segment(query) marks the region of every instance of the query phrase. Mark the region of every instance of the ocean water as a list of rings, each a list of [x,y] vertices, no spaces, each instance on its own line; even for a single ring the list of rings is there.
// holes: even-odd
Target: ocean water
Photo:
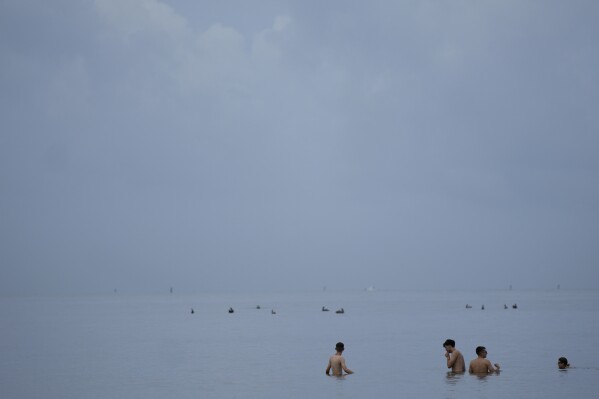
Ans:
[[[410,292],[388,291],[278,293],[270,294],[219,294],[136,296],[117,294],[104,297],[0,298],[0,395],[3,399],[24,398],[319,398],[565,398],[596,398],[599,387],[599,358],[596,347],[599,336],[599,291],[517,291],[480,292]],[[501,364],[502,373],[483,377],[447,374],[442,342],[452,337],[468,362],[475,357],[474,347],[486,345],[490,361]],[[325,367],[337,341],[344,341],[346,364],[355,374],[340,378],[325,376]],[[559,356],[566,356],[573,368],[558,371],[556,363]],[[334,309],[345,308],[345,314],[335,314]],[[331,311],[322,313],[321,306],[327,306]],[[230,306],[236,310],[232,315],[226,311]],[[519,309],[510,308],[516,302]]]

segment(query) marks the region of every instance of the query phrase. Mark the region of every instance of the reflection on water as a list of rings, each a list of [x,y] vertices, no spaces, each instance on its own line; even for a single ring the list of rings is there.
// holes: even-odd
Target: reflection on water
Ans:
[[[510,378],[499,378],[498,373],[482,374],[445,372],[445,399],[479,398],[482,397],[486,398],[501,397],[503,388],[498,390],[498,386],[503,386],[511,384]],[[524,397],[519,395],[512,396],[507,397]]]
[[[446,383],[450,386],[455,386],[458,382],[463,377],[465,373],[458,373],[450,371],[446,373]]]
[[[337,380],[344,380],[348,375],[349,374],[344,374],[342,375],[331,375],[327,377],[332,378],[333,378]]]
[[[451,371],[447,371],[445,381],[447,386],[446,393],[446,399],[460,398],[460,392],[459,387],[460,383],[464,376],[464,373],[456,373]]]
[[[489,376],[489,374],[470,374],[474,377],[479,381],[485,383],[487,379]]]

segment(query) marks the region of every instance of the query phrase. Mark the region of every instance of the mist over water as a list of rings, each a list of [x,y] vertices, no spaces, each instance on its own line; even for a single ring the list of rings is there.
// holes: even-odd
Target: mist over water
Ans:
[[[1,341],[0,378],[4,398],[93,398],[110,397],[147,398],[178,397],[303,398],[392,396],[466,398],[592,397],[598,386],[599,364],[587,348],[593,347],[599,325],[599,293],[592,291],[545,291],[441,292],[361,291],[258,294],[217,294],[141,296],[112,295],[104,297],[4,298],[0,300],[0,316],[3,321]],[[473,376],[447,374],[442,342],[452,337],[468,362],[475,357],[474,348],[479,345],[487,346],[489,359],[502,365],[502,373],[482,378]],[[346,362],[355,374],[342,378],[325,377],[324,369],[337,341],[344,341]],[[556,363],[559,356],[566,356],[574,368],[558,372]],[[333,312],[341,306],[346,312],[341,315]],[[331,312],[321,312],[321,306],[329,308]],[[232,314],[226,312],[230,306],[236,311]]]

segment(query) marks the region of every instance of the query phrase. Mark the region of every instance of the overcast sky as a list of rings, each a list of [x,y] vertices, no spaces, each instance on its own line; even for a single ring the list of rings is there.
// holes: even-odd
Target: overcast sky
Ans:
[[[0,294],[163,292],[172,287],[179,291],[363,289],[371,285],[381,289],[503,289],[513,284],[514,289],[599,289],[599,1],[370,1],[0,0]]]

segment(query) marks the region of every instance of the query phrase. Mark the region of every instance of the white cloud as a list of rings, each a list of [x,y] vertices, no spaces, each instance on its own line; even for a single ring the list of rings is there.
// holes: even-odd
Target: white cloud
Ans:
[[[292,22],[291,18],[284,16],[277,16],[274,21],[272,27],[265,29],[254,36],[252,44],[252,57],[255,63],[260,67],[262,67],[267,64],[275,64],[279,62],[282,53],[281,38],[284,33],[284,31],[288,29]]]
[[[249,46],[243,34],[233,27],[216,22],[203,31],[192,31],[183,15],[178,14],[169,6],[157,0],[95,0],[96,10],[101,19],[106,23],[104,36],[110,40],[110,46],[135,47],[137,54],[128,54],[125,50],[125,57],[136,57],[127,61],[134,62],[149,58],[139,69],[140,74],[131,77],[135,79],[144,79],[143,73],[151,74],[152,78],[162,78],[162,82],[174,86],[180,94],[188,95],[196,93],[206,96],[226,96],[231,93],[235,93],[247,96],[257,81],[270,76],[278,67],[283,48],[282,37],[292,24],[291,18],[284,16],[276,16],[271,26],[254,35]],[[145,47],[142,43],[150,44]]]
[[[171,55],[171,67],[168,71],[169,76],[175,81],[179,91],[185,94],[200,92],[207,94],[218,95],[233,89],[242,91],[248,79],[248,57],[245,47],[245,39],[237,30],[217,23],[209,27],[206,31],[194,34],[194,39],[179,47],[177,51]]]
[[[171,7],[157,0],[96,0],[95,5],[98,15],[116,31],[120,34],[122,38],[128,41],[133,39],[136,35],[158,34],[173,38],[179,37],[188,33],[186,20],[175,12]]]
[[[272,30],[277,31],[283,31],[290,24],[292,20],[289,17],[285,16],[277,16],[275,19],[272,29]]]

